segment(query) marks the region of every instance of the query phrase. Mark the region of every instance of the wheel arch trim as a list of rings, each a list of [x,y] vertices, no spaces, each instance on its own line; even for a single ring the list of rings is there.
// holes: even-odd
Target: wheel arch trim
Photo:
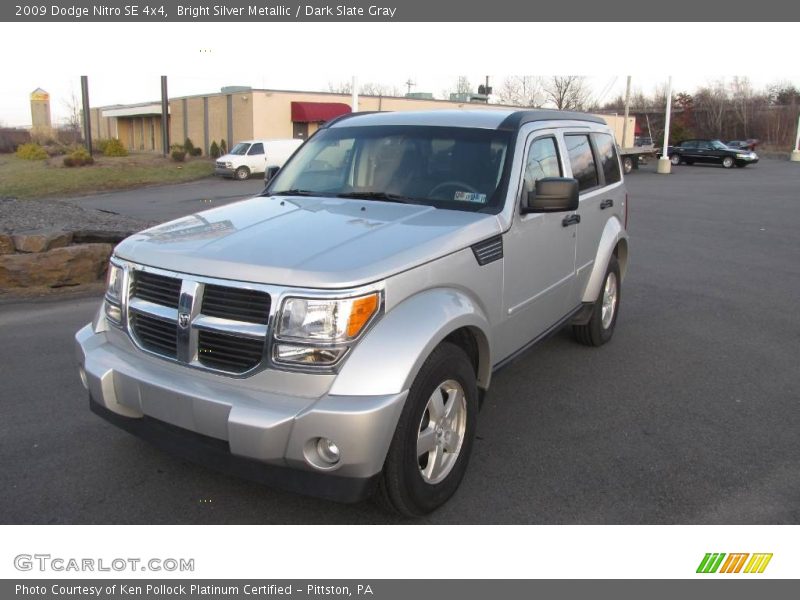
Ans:
[[[426,359],[441,342],[458,330],[465,329],[474,337],[478,351],[477,379],[479,388],[488,389],[491,375],[491,349],[489,321],[478,303],[463,291],[453,288],[435,288],[418,293],[404,300],[381,318],[352,351],[336,378],[330,390],[329,394],[354,396],[399,393],[409,389]]]
[[[619,263],[620,273],[620,282],[624,281],[628,263],[628,236],[619,220],[615,217],[608,220],[603,230],[592,270],[583,293],[582,302],[589,303],[594,303],[598,296],[612,255],[616,255]]]

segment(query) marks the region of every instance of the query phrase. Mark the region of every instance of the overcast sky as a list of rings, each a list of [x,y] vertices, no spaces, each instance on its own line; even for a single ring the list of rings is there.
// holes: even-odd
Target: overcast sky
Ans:
[[[0,122],[8,126],[30,125],[29,93],[39,86],[50,93],[53,119],[57,124],[64,118],[71,95],[80,96],[80,75],[89,75],[91,106],[159,100],[161,74],[169,76],[169,96],[211,93],[226,85],[245,85],[261,88],[327,91],[329,83],[346,81],[356,74],[361,82],[376,82],[406,90],[405,81],[414,81],[413,91],[433,93],[437,97],[455,86],[458,75],[466,75],[476,87],[487,73],[496,88],[508,74],[586,74],[596,98],[603,103],[624,92],[626,71],[634,76],[634,87],[649,93],[673,74],[675,89],[691,91],[703,83],[736,75],[749,77],[757,88],[782,79],[800,85],[800,69],[794,57],[794,24],[725,24],[726,39],[744,36],[750,50],[738,42],[736,60],[697,60],[668,51],[662,61],[653,49],[660,35],[675,38],[672,24],[402,24],[398,23],[360,24],[291,23],[287,24],[136,23],[2,24],[0,50],[5,59],[0,97]],[[566,27],[572,40],[597,36],[598,29],[606,31],[614,43],[599,51],[561,44]],[[681,39],[706,36],[711,24],[681,24]],[[625,58],[617,53],[618,40],[643,49]]]

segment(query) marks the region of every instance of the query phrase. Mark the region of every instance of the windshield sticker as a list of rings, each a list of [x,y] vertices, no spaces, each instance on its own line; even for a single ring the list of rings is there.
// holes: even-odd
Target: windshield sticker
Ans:
[[[480,193],[475,193],[459,191],[455,191],[454,200],[459,201],[477,203],[486,203],[486,194]]]

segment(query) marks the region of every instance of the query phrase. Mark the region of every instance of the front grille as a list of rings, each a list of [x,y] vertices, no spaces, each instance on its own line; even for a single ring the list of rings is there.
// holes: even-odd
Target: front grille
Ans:
[[[235,288],[210,284],[205,286],[201,311],[204,315],[251,323],[267,325],[270,307],[270,296],[265,292],[241,288]]]
[[[225,168],[226,165],[224,161],[216,161],[216,167],[223,168]]]
[[[198,359],[201,364],[211,368],[238,373],[242,373],[251,369],[260,363],[262,358],[265,340],[248,338],[203,330],[198,333]]]
[[[132,330],[141,345],[146,349],[170,358],[175,358],[177,354],[177,328],[175,322],[155,318],[139,312],[133,312],[130,319]]]
[[[136,271],[132,283],[130,296],[134,297],[168,307],[177,308],[179,302],[182,280],[144,271]]]
[[[265,347],[270,334],[268,329],[271,306],[271,295],[263,286],[178,275],[156,269],[129,268],[128,315],[128,327],[131,338],[142,349],[186,365],[229,374],[244,374],[259,366],[265,358]]]

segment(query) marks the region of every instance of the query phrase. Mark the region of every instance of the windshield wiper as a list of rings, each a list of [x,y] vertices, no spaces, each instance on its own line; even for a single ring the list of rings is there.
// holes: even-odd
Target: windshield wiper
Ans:
[[[336,197],[343,198],[348,198],[370,200],[388,201],[391,202],[416,204],[421,203],[419,199],[409,197],[401,195],[382,192],[349,192],[337,194]]]
[[[288,189],[290,190],[285,190],[269,192],[268,195],[273,196],[312,196],[325,195],[314,191],[298,189]]]

